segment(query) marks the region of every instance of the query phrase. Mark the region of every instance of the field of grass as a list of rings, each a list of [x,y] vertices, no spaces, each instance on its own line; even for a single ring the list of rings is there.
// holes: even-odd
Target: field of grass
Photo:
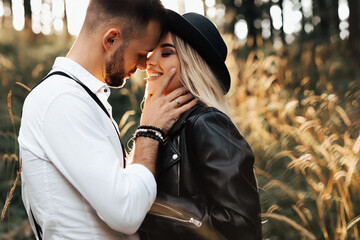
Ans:
[[[256,169],[260,190],[263,225],[263,239],[279,240],[286,239],[359,239],[360,205],[360,133],[360,62],[351,58],[351,52],[346,51],[346,42],[319,44],[311,43],[274,50],[271,46],[263,46],[255,51],[239,47],[230,35],[226,39],[233,54],[229,56],[227,61],[232,77],[232,87],[227,98],[233,117],[255,153],[256,159]],[[0,209],[3,209],[8,194],[12,186],[16,185],[11,201],[0,227],[0,239],[31,239],[31,233],[21,201],[20,185],[22,180],[16,181],[16,176],[19,169],[17,138],[22,102],[28,92],[50,68],[56,56],[65,54],[73,39],[63,36],[54,36],[47,39],[39,39],[27,38],[26,33],[12,33],[6,36],[0,35],[0,177]],[[113,90],[111,100],[115,118],[119,123],[125,142],[129,139],[138,121],[140,112],[139,107],[144,87],[144,83],[140,75],[128,82],[125,89]]]
[[[263,51],[255,51],[250,53],[245,60],[232,60],[232,70],[238,77],[228,99],[237,123],[256,154],[256,170],[260,188],[264,239],[359,239],[360,203],[360,161],[360,89],[359,62],[354,62],[345,50],[345,43],[342,44],[333,44],[305,45],[300,53],[295,49],[283,49],[265,57]]]

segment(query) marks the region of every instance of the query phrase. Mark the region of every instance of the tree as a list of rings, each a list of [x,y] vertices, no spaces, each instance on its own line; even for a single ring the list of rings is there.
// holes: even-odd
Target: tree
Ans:
[[[284,21],[283,6],[283,0],[279,0],[279,6],[281,10],[282,25],[281,26],[280,31],[280,35],[282,43],[284,46],[286,43],[285,39],[284,26]]]
[[[326,41],[326,42],[330,40],[330,19],[328,5],[328,1],[326,0],[318,0],[319,6],[319,14],[321,19],[320,26],[320,32],[322,39]]]
[[[359,63],[360,63],[359,58],[360,60],[360,45],[359,47],[360,39],[360,16],[359,18],[360,10],[360,4],[359,0],[348,0],[349,7],[350,11],[349,22],[349,30],[350,34],[349,39],[349,44],[350,48],[354,53],[355,60]]]
[[[333,35],[339,36],[340,33],[339,28],[340,20],[338,15],[339,1],[340,0],[331,0],[331,8],[330,6],[331,14],[332,23],[333,27],[332,30],[332,35],[335,36]]]
[[[226,23],[225,30],[227,32],[235,33],[234,32],[235,25],[238,20],[239,20],[238,17],[242,15],[245,19],[247,23],[248,27],[248,39],[253,39],[253,43],[252,46],[256,48],[256,39],[259,34],[260,34],[258,29],[256,29],[254,23],[256,19],[261,19],[260,8],[256,7],[254,0],[243,0],[241,4],[235,5],[234,0],[221,0],[221,2],[225,5],[227,14],[234,15],[235,17],[230,20],[230,21]]]

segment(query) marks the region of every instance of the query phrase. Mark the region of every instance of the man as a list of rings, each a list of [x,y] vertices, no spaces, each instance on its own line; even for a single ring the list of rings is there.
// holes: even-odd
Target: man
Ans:
[[[111,116],[111,107],[107,100],[110,94],[109,87],[119,87],[137,68],[144,69],[147,54],[155,47],[160,36],[162,19],[165,11],[159,0],[92,0],[89,4],[83,28],[66,58],[56,58],[50,77],[34,88],[25,100],[19,137],[20,155],[22,162],[22,188],[23,200],[32,227],[37,239],[51,240],[56,239],[134,239],[136,231],[154,201],[156,194],[156,185],[153,174],[156,155],[159,142],[154,139],[143,137],[136,138],[132,158],[125,168],[123,161],[124,155],[116,127]],[[141,124],[154,126],[167,131],[179,115],[194,105],[195,101],[177,108],[178,99],[187,100],[191,97],[182,89],[174,90],[171,98],[163,95],[163,89],[146,100],[144,111],[152,114],[146,114],[142,117]],[[171,76],[164,76],[164,81],[170,82]]]

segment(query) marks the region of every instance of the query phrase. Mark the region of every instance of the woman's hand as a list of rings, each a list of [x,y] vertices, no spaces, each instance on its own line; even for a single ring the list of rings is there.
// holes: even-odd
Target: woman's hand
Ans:
[[[163,79],[157,80],[165,83],[152,95],[146,97],[144,106],[140,123],[142,125],[148,125],[155,126],[162,129],[167,133],[173,125],[181,114],[191,108],[197,103],[197,99],[194,99],[193,95],[190,94],[185,87],[183,87],[176,89],[167,95],[165,97],[164,93],[167,87],[175,73],[176,69],[174,68],[169,71],[169,74],[163,76]]]

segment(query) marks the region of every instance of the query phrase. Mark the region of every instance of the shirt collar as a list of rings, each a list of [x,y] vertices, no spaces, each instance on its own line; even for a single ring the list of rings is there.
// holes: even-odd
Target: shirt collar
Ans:
[[[89,88],[92,92],[96,94],[99,93],[104,93],[108,98],[110,95],[110,90],[108,86],[95,77],[85,69],[79,64],[72,60],[72,59],[64,57],[57,57],[54,63],[53,67],[53,71],[58,70],[64,71],[65,72],[81,82]]]

